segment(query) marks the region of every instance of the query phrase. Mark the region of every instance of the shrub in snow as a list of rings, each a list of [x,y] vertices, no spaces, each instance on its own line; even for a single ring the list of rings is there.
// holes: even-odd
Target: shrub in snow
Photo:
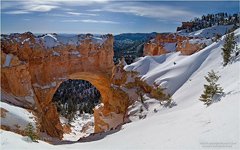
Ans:
[[[136,90],[140,91],[140,90],[144,93],[150,93],[152,89],[152,87],[148,85],[145,81],[142,80],[138,77],[134,77],[135,81],[134,79],[134,82],[129,82],[125,84],[125,87],[129,89],[134,88],[139,88]],[[132,71],[128,73],[133,74],[131,75],[136,76],[139,74],[133,71]]]
[[[144,95],[143,90],[141,88],[137,88],[136,92],[140,99],[141,103],[144,103],[145,99],[143,95]]]
[[[164,104],[164,107],[173,108],[171,107],[177,106],[177,103],[173,101],[172,100],[172,99],[168,101]]]
[[[165,93],[163,88],[159,87],[156,88],[151,91],[151,93],[152,97],[161,101],[168,101],[166,102],[170,103],[172,99],[171,100],[171,95]]]
[[[204,104],[208,105],[212,104],[214,97],[219,96],[220,96],[224,93],[222,88],[216,83],[220,77],[221,76],[216,75],[216,74],[212,69],[211,72],[208,72],[208,76],[205,76],[205,78],[209,84],[207,86],[205,83],[204,87],[204,91],[202,95],[200,96],[200,100],[204,102]]]
[[[223,66],[226,66],[229,62],[231,57],[231,53],[232,54],[236,43],[234,37],[234,32],[227,34],[225,40],[225,42],[222,49],[223,62]]]
[[[222,36],[220,35],[222,34],[216,34],[215,38],[214,36],[214,41],[212,42],[218,42]]]
[[[37,134],[34,130],[34,128],[32,124],[30,123],[29,122],[25,129],[25,134],[34,142],[38,142],[37,139],[39,139],[38,135]]]

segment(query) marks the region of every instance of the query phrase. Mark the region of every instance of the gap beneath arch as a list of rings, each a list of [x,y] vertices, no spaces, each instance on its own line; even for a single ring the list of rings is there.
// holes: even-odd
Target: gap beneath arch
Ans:
[[[97,88],[94,86],[89,82],[85,80],[71,79],[68,80],[63,82],[62,82],[58,88],[53,96],[52,100],[56,107],[59,115],[60,121],[63,127],[64,134],[63,136],[63,140],[73,141],[77,141],[79,139],[83,137],[87,137],[89,134],[94,133],[94,117],[93,115],[95,106],[99,105],[101,101],[101,95]]]

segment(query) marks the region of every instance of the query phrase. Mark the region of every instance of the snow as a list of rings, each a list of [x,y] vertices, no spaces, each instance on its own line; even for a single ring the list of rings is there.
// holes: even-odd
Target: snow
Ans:
[[[76,55],[77,57],[81,57],[81,55],[79,51],[71,51],[70,54],[72,55]]]
[[[103,105],[105,104],[101,103],[97,105],[97,107],[96,105],[94,109],[98,109],[105,106]]]
[[[5,117],[1,117],[1,125],[4,125],[10,127],[12,129],[17,129],[24,130],[28,123],[30,123],[34,126],[36,126],[35,123],[36,122],[35,119],[34,115],[25,109],[15,106],[8,104],[9,103],[0,102],[0,107],[6,110],[7,110],[6,116]],[[18,126],[20,127],[17,127]]]
[[[132,121],[137,121],[146,117],[148,117],[152,116],[158,112],[158,111],[162,109],[162,106],[161,106],[159,101],[155,99],[152,99],[145,95],[144,94],[144,99],[145,99],[144,103],[142,103],[139,101],[135,101],[134,104],[129,107],[128,110],[129,119]]]
[[[138,71],[142,79],[146,80],[150,84],[156,83],[169,88],[168,92],[172,94],[172,98],[176,103],[175,107],[167,108],[161,105],[154,99],[147,98],[144,104],[137,102],[128,111],[133,122],[123,125],[121,129],[117,132],[113,130],[109,132],[91,136],[91,141],[82,141],[71,143],[62,143],[58,145],[53,145],[40,141],[40,143],[28,143],[22,139],[22,136],[11,132],[1,130],[1,144],[3,149],[95,149],[109,149],[130,150],[134,149],[143,150],[149,149],[153,150],[166,149],[176,150],[209,149],[240,149],[240,121],[239,108],[240,104],[239,100],[240,94],[240,61],[235,61],[223,68],[222,62],[221,49],[224,42],[224,36],[218,42],[213,43],[202,50],[190,56],[182,56],[179,52],[153,57],[147,56],[130,65],[126,66],[125,69],[131,71]],[[208,107],[201,102],[199,98],[203,91],[203,86],[206,82],[204,78],[212,69],[221,77],[218,82],[223,89],[225,94],[220,101],[214,103]],[[234,32],[239,38],[240,34],[240,28]],[[145,119],[138,120],[140,115],[144,116],[146,115]],[[140,107],[144,109],[142,113],[138,112]],[[237,43],[239,46],[240,42],[238,39]]]
[[[105,42],[106,38],[96,37],[98,36],[93,36],[92,41],[94,42],[92,43],[97,43],[101,45]]]
[[[80,45],[83,40],[86,39],[90,39],[93,44],[95,44],[102,45],[106,40],[108,38],[103,35],[91,35],[91,36],[87,38],[86,35],[82,34],[76,35],[78,34],[49,34],[51,33],[43,35],[39,38],[40,37],[36,37],[35,40],[39,43],[44,43],[42,44],[46,47],[44,48],[50,49],[59,45],[63,45],[61,44],[68,45],[76,45],[74,46]]]
[[[126,71],[136,71],[140,73],[141,79],[145,80],[148,84],[153,85],[154,83],[158,85],[160,85],[168,89],[166,90],[169,94],[173,94],[188,80],[189,80],[192,75],[200,68],[203,63],[209,59],[215,59],[215,55],[216,55],[220,56],[218,59],[219,64],[221,67],[222,57],[221,59],[221,49],[224,42],[224,36],[219,42],[215,42],[210,45],[202,50],[192,55],[190,56],[192,57],[187,56],[183,56],[180,52],[172,53],[167,54],[158,56],[151,57],[149,56],[141,58],[140,60],[136,62],[125,67]],[[237,33],[238,29],[236,32]],[[175,62],[176,64],[173,63]]]
[[[3,66],[4,67],[10,67],[10,65],[13,55],[12,54],[8,54],[7,53],[5,62]]]
[[[71,133],[67,134],[65,132],[63,139],[63,140],[76,141],[83,137],[87,137],[89,134],[94,133],[94,119],[93,115],[89,114],[80,114],[82,115],[78,115],[74,116],[77,117],[70,123],[71,127]],[[62,124],[67,124],[68,122],[68,120],[66,118],[62,117],[60,117],[60,120]]]
[[[23,149],[21,150],[34,149],[38,150],[43,149],[52,149],[55,147],[45,142],[41,141],[39,141],[39,143],[32,142],[32,143],[27,142],[24,137],[18,134],[12,132],[6,131],[5,131],[1,129],[0,131],[1,141],[1,149],[5,150],[6,149],[12,150]],[[12,140],[9,140],[10,139]]]
[[[206,44],[207,47],[208,45],[212,44],[212,39],[206,39],[202,38],[200,39],[193,39],[189,40],[189,43],[192,44]]]
[[[30,38],[26,38],[28,39],[24,39],[22,42],[23,45],[25,42],[29,42]]]
[[[78,45],[79,44],[79,40],[82,40],[80,39],[79,39],[77,35],[70,35],[72,34],[69,35],[65,34],[61,35],[63,34],[59,35],[56,36],[60,43],[67,45]]]
[[[233,27],[233,25],[218,25],[220,26],[215,26],[203,29],[189,33],[187,33],[183,31],[179,31],[178,34],[184,36],[193,37],[197,37],[202,38],[200,37],[207,38],[211,38],[216,36],[216,34],[218,34],[223,35],[227,33],[227,31]]]
[[[51,48],[56,46],[60,44],[59,43],[56,37],[51,34],[48,34],[44,36],[43,35],[42,39],[44,42],[45,48]]]
[[[176,51],[176,43],[165,43],[164,46],[164,50],[165,48],[168,52],[172,52]]]
[[[53,51],[53,54],[51,55],[56,56],[61,56],[61,54],[59,52]]]

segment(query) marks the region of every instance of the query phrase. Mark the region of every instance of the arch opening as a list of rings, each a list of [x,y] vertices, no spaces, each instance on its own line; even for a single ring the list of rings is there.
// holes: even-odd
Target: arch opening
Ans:
[[[60,85],[55,92],[52,98],[52,101],[55,105],[56,106],[60,121],[62,125],[64,133],[63,138],[64,140],[75,141],[76,141],[82,137],[85,137],[89,135],[94,132],[94,114],[93,116],[95,106],[99,105],[101,102],[101,95],[99,90],[93,85],[88,81],[84,80],[76,79],[70,79],[61,83]]]

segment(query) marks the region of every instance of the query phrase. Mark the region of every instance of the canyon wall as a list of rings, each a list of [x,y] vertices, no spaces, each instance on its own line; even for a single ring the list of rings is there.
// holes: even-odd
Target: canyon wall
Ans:
[[[21,34],[2,35],[1,42],[1,93],[7,93],[2,95],[2,100],[16,105],[22,107],[36,111],[39,123],[41,127],[41,131],[45,132],[54,137],[62,138],[63,133],[63,129],[55,106],[52,102],[52,98],[59,85],[64,81],[70,79],[80,79],[89,81],[100,91],[103,105],[97,107],[94,112],[95,122],[95,132],[102,132],[116,127],[124,121],[124,116],[126,112],[128,98],[125,94],[114,89],[111,84],[112,69],[114,65],[113,62],[113,36],[109,34],[101,36],[96,36],[89,34],[83,35],[63,36],[55,34],[47,34],[39,36],[36,36],[29,32]],[[10,95],[15,98],[9,98]]]

